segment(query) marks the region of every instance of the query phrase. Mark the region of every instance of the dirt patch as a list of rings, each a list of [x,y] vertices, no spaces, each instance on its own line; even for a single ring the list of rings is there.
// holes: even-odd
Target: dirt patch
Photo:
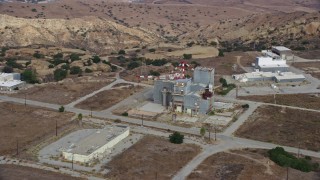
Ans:
[[[3,180],[22,180],[20,179],[28,180],[39,180],[43,179],[50,180],[57,180],[55,179],[64,180],[79,180],[83,178],[81,178],[71,177],[71,176],[49,171],[33,168],[21,166],[13,165],[0,165],[0,179]]]
[[[281,167],[275,164],[270,160],[266,156],[266,150],[235,150],[230,152],[221,152],[216,154],[209,157],[204,161],[190,174],[188,178],[189,180],[196,179],[225,179],[229,180],[234,179],[242,180],[253,179],[286,179],[286,168]],[[313,172],[307,173],[302,172],[289,168],[289,179],[293,179],[297,180],[302,179],[315,179],[319,176],[318,173]]]
[[[314,77],[320,79],[320,62],[306,62],[302,63],[298,62],[300,63],[293,63],[292,66],[293,66],[304,71],[309,74],[310,74]]]
[[[43,84],[37,85],[25,90],[20,90],[17,94],[13,94],[10,96],[21,98],[25,98],[25,94],[27,99],[39,101],[49,103],[64,105],[72,102],[83,96],[84,96],[109,84],[114,80],[109,78],[105,79],[97,79],[94,77],[88,77],[86,78],[79,78],[72,80],[67,80],[57,83],[53,83]]]
[[[275,101],[274,101],[276,98],[276,103],[281,105],[294,106],[304,108],[320,110],[320,95],[318,94],[277,94],[274,99],[274,95],[263,95],[259,96],[255,95],[251,96],[242,96],[238,98],[240,99],[269,103],[275,103]]]
[[[272,106],[262,106],[255,110],[255,111],[243,125],[237,130],[235,134],[240,137],[251,139],[283,145],[289,146],[316,151],[320,151],[320,141],[319,137],[320,133],[319,129],[320,127],[320,120],[319,122],[320,113],[316,112],[306,111],[288,108],[283,108]]]
[[[22,151],[28,145],[40,140],[47,135],[55,135],[55,131],[56,121],[57,119],[58,128],[62,127],[70,123],[70,119],[75,114],[71,113],[59,113],[59,112],[46,109],[8,103],[0,103],[0,126],[1,128],[0,135],[2,138],[0,140],[0,154],[8,154],[16,152],[17,140],[19,144],[19,149]]]
[[[131,180],[132,179],[169,179],[180,169],[189,161],[200,152],[200,147],[195,145],[187,144],[172,144],[166,139],[153,136],[146,136],[123,153],[117,157],[113,159],[110,163],[106,165],[106,168],[111,169],[110,173],[107,174],[107,178],[114,179],[128,179],[129,176]]]
[[[141,86],[134,86],[133,88],[131,87],[126,87],[119,89],[112,89],[104,91],[101,92],[81,102],[74,107],[89,110],[99,111],[107,109],[123,100],[137,92],[141,91],[144,88]]]

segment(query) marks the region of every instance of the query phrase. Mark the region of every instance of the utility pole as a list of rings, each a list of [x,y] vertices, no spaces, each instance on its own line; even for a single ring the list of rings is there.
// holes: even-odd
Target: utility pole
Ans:
[[[24,104],[26,107],[26,93],[24,94],[25,100]]]
[[[72,169],[73,171],[74,158],[74,154],[72,152]]]
[[[143,122],[143,118],[144,116],[142,114],[142,127],[144,125]]]
[[[289,166],[287,166],[287,178],[285,179],[289,180],[288,176]]]
[[[19,155],[19,142],[17,137],[16,142],[16,150],[17,150],[16,154]]]
[[[92,119],[92,107],[90,107],[90,112],[91,110],[90,116]]]
[[[56,137],[58,135],[58,131],[57,120],[56,121],[56,127],[55,125],[56,129]]]

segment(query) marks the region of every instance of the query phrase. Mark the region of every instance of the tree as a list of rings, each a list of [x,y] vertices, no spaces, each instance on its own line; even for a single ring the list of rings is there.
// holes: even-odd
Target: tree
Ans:
[[[85,69],[85,73],[92,73],[93,71],[91,69],[87,68]]]
[[[67,70],[61,69],[56,69],[54,72],[54,79],[57,81],[64,80],[62,79],[66,78],[67,74]]]
[[[203,126],[200,130],[200,134],[203,138],[206,132],[206,130]]]
[[[150,70],[149,75],[156,76],[160,76],[160,73],[157,71]]]
[[[150,51],[149,52],[155,53],[156,49],[152,48],[148,50]]]
[[[126,51],[122,49],[120,50],[119,50],[118,54],[121,55],[125,55],[126,53]]]
[[[63,58],[63,54],[62,53],[58,53],[54,55],[53,58],[56,59],[62,59]]]
[[[96,64],[100,62],[101,60],[99,56],[96,55],[92,57],[92,58],[93,63],[97,63]]]
[[[170,142],[175,144],[179,144],[183,143],[184,135],[183,135],[178,132],[175,132],[169,136],[169,140]]]
[[[78,117],[79,125],[82,126],[82,119],[83,117],[82,113],[79,113],[77,119]]]
[[[134,61],[132,62],[130,62],[127,66],[128,69],[131,70],[140,66],[140,64],[138,62]]]
[[[64,106],[60,106],[59,111],[60,112],[64,112],[65,110]]]
[[[226,79],[222,78],[220,78],[219,81],[222,85],[223,87],[227,87],[228,85]]]
[[[28,82],[26,83],[30,83],[33,84],[38,83],[37,77],[36,76],[36,72],[30,69],[26,69],[23,73],[22,71],[21,78],[22,80]]]
[[[81,68],[78,66],[72,66],[70,69],[70,74],[81,74],[82,72]]]

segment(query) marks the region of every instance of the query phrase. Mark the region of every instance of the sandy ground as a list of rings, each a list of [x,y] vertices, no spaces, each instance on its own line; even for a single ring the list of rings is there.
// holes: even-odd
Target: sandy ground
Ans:
[[[112,160],[109,164],[105,167],[112,170],[107,174],[107,178],[116,179],[128,179],[129,176],[131,180],[132,179],[169,179],[181,168],[189,161],[200,152],[200,148],[198,146],[189,144],[181,144],[179,145],[170,143],[167,139],[151,136],[145,136],[145,137],[120,155]]]
[[[81,102],[75,106],[75,107],[83,109],[98,111],[104,110],[109,108],[114,105],[130,96],[139,91],[143,90],[143,87],[139,86],[135,86],[134,88],[130,87],[126,87],[118,89],[112,89],[104,91],[101,92]]]
[[[320,126],[319,121],[320,113],[287,108],[282,108],[271,106],[261,106],[256,110],[242,126],[237,130],[235,134],[240,137],[278,144],[316,151],[320,151],[320,139],[318,138],[320,134],[319,130]]]
[[[187,179],[190,180],[203,179],[201,180],[218,179],[236,179],[240,180],[255,179],[286,179],[286,168],[281,167],[273,163],[267,156],[266,150],[258,150],[250,149],[248,150],[234,150],[230,152],[221,152],[211,156],[203,162],[191,173]],[[312,172],[306,173],[293,169],[289,168],[289,179],[295,180],[306,179],[317,179],[319,173]]]
[[[26,146],[31,144],[34,142],[39,141],[46,136],[50,135],[55,136],[55,129],[56,121],[57,119],[58,128],[62,127],[68,124],[70,124],[70,120],[74,113],[60,113],[56,111],[49,110],[42,108],[38,108],[27,106],[8,103],[0,103],[0,126],[1,128],[0,135],[2,138],[0,140],[0,155],[14,153],[16,152],[17,142],[18,141],[20,151],[24,150]]]
[[[311,109],[315,109],[320,110],[320,98],[318,94],[277,94],[276,97],[276,103],[282,105],[294,106],[299,107]],[[241,99],[268,103],[275,103],[274,95],[263,95],[261,96],[243,96],[238,98]]]
[[[68,80],[64,80],[63,82],[54,83],[50,83],[37,85],[25,90],[21,90],[16,94],[12,94],[13,97],[25,98],[25,94],[27,99],[39,101],[44,102],[64,105],[74,101],[80,97],[82,97],[109,84],[113,81],[113,79],[104,77],[85,77],[77,78],[73,80],[72,79]]]
[[[0,165],[0,179],[3,180],[22,180],[20,179],[27,180],[44,180],[42,179],[51,180],[58,180],[56,179],[63,180],[79,180],[83,178],[77,178],[66,175],[65,175],[58,173],[33,168],[20,166],[14,165]]]

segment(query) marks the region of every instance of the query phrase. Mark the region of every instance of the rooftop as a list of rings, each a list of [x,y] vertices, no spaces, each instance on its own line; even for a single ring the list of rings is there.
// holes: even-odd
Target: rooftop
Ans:
[[[213,71],[214,69],[215,68],[201,67],[199,66],[195,68],[195,70],[208,71]]]
[[[112,140],[129,129],[129,127],[121,126],[108,126],[103,129],[97,129],[92,131],[92,133],[76,143],[72,145],[74,146],[66,151],[71,153],[85,155],[89,155]]]
[[[280,51],[290,51],[292,50],[283,46],[273,46],[272,48],[277,50]]]
[[[17,80],[13,80],[11,81],[0,81],[0,87],[12,87],[23,83],[25,82]]]

